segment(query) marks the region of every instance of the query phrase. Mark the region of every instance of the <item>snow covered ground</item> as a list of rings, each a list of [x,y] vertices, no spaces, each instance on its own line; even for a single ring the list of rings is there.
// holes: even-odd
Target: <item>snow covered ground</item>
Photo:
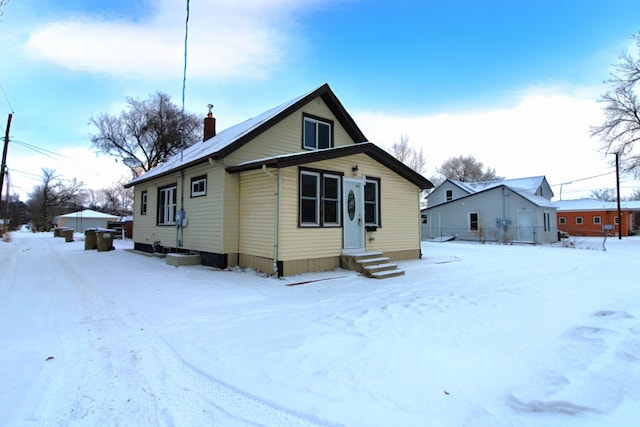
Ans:
[[[129,252],[131,241],[115,241],[115,252],[85,251],[81,234],[70,244],[47,233],[14,232],[9,243],[0,243],[0,425],[7,426],[283,426],[308,425],[383,426],[624,426],[640,425],[640,238],[608,239],[603,252],[601,239],[577,238],[574,247],[481,245],[472,243],[423,243],[423,259],[400,263],[407,275],[377,282],[343,270],[278,279],[243,270],[219,271],[204,266],[172,267],[160,259]]]

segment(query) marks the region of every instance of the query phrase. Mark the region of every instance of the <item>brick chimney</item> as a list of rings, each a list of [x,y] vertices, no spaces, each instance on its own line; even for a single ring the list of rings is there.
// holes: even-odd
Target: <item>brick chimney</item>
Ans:
[[[216,134],[216,120],[213,116],[212,112],[213,104],[208,104],[209,111],[206,118],[204,120],[204,129],[203,142],[215,136]]]

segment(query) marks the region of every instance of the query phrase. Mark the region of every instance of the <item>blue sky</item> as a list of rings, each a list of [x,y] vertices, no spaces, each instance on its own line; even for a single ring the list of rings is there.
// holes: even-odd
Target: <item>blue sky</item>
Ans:
[[[600,124],[602,117],[597,99],[606,89],[603,83],[622,50],[636,51],[630,36],[640,31],[636,1],[424,1],[400,0],[392,3],[375,0],[273,0],[221,1],[191,0],[190,13],[185,110],[205,116],[207,103],[212,103],[221,130],[328,82],[369,139],[387,148],[405,134],[413,147],[424,149],[428,178],[450,156],[471,155],[507,178],[545,174],[557,195],[561,182],[575,182],[563,186],[563,199],[580,197],[590,190],[615,186],[615,177],[606,157],[597,151],[598,142],[589,138],[589,126]],[[117,113],[124,109],[126,96],[144,99],[157,90],[170,94],[178,106],[181,101],[186,0],[88,2],[81,0],[11,0],[1,8],[0,43],[5,58],[0,62],[0,129],[4,135],[7,115],[13,111],[14,115],[8,160],[13,186],[22,198],[38,183],[42,167],[54,168],[65,178],[78,178],[92,188],[106,187],[128,175],[125,167],[91,148],[89,118],[104,112]],[[45,157],[24,146],[24,142],[52,152]],[[638,182],[624,178],[624,192],[640,187]],[[599,179],[581,180],[603,174]]]

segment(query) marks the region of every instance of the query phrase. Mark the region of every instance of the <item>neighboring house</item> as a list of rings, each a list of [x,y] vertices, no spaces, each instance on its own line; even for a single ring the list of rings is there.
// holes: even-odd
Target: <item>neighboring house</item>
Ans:
[[[86,209],[81,211],[60,215],[56,217],[56,223],[58,227],[64,227],[72,229],[76,232],[84,233],[87,228],[107,228],[109,222],[113,221],[117,221],[120,217],[103,213],[88,209]]]
[[[341,267],[341,254],[368,251],[380,252],[392,260],[420,259],[420,190],[433,187],[430,181],[409,168],[382,149],[369,142],[327,84],[217,134],[211,111],[204,121],[205,139],[125,185],[135,187],[135,225],[133,235],[135,249],[148,252],[197,252],[204,264],[221,268],[239,266],[284,276],[311,271],[329,270]]]
[[[640,201],[621,201],[620,205],[622,222],[619,222],[617,202],[606,202],[594,199],[579,199],[575,200],[564,200],[554,202],[557,208],[558,230],[573,236],[591,236],[618,235],[618,225],[624,237],[637,233],[640,222]]]
[[[504,243],[517,242],[539,244],[559,241],[556,223],[556,208],[550,200],[554,194],[544,176],[527,178],[478,182],[464,182],[448,179],[430,193],[427,197],[427,208],[422,210],[422,236],[423,240],[438,239],[450,239],[503,242]]]

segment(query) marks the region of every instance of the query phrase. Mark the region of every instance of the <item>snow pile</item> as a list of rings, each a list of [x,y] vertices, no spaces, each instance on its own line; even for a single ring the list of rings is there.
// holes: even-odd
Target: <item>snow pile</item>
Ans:
[[[603,252],[601,239],[575,238],[574,247],[481,245],[470,243],[423,243],[423,259],[399,263],[407,275],[378,282],[344,270],[277,279],[238,269],[219,271],[203,266],[171,267],[164,260],[131,253],[131,241],[115,241],[115,252],[85,251],[80,234],[72,244],[45,234],[12,233],[12,242],[0,244],[0,375],[0,425],[17,426],[46,425],[225,425],[336,425],[359,426],[419,425],[450,426],[574,426],[635,425],[640,419],[640,295],[637,290],[637,266],[640,259],[640,238],[609,239]]]

